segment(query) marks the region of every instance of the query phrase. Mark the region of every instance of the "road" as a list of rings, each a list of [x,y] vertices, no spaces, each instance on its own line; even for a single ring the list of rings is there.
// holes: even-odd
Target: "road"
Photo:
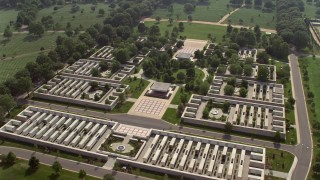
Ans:
[[[295,154],[298,159],[298,163],[292,176],[292,179],[296,179],[298,180],[302,179],[306,179],[310,168],[313,154],[313,145],[311,132],[306,104],[300,72],[297,55],[291,54],[289,57],[289,61],[290,63],[292,80],[294,97],[296,101],[295,106],[297,115],[296,120],[298,127],[300,135],[300,142],[302,142],[295,147]]]
[[[28,160],[33,156],[37,157],[42,164],[45,164],[50,166],[52,165],[54,161],[59,161],[63,168],[64,169],[72,171],[77,173],[81,170],[79,169],[84,169],[88,175],[93,176],[100,178],[101,178],[106,174],[112,174],[116,179],[137,180],[135,179],[142,180],[148,180],[148,178],[146,178],[134,175],[116,171],[109,170],[99,167],[88,164],[83,163],[71,160],[53,156],[50,155],[24,149],[1,146],[0,147],[0,154],[7,154],[8,152],[12,152],[18,157],[22,159]]]
[[[201,21],[192,21],[192,23],[201,24],[213,25],[226,27],[229,25],[227,24],[220,24],[219,22],[215,22]],[[272,33],[276,34],[277,33],[276,30],[272,29],[260,28],[261,31],[265,32]],[[252,27],[237,25],[232,25],[232,27],[239,28],[252,28]],[[157,20],[150,18],[146,18],[142,21],[149,21],[154,22]],[[180,20],[178,21],[176,22],[188,22],[190,21],[182,20]],[[163,19],[160,21],[168,21],[168,19]]]

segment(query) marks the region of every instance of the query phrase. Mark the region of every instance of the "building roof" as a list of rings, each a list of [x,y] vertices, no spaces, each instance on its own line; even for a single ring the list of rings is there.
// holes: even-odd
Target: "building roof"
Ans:
[[[189,59],[193,56],[192,55],[191,53],[185,53],[181,52],[177,54],[176,57],[176,58],[181,59]]]
[[[170,83],[155,82],[155,84],[154,82],[150,88],[151,90],[161,92],[168,92],[171,85]]]

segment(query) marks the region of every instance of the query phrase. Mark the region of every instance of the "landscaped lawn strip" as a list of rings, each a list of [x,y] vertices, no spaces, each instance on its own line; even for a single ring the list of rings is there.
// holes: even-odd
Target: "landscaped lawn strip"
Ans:
[[[125,102],[121,105],[120,104],[116,105],[117,106],[108,113],[127,113],[131,108],[134,104],[135,103],[127,101]]]
[[[139,98],[142,93],[149,84],[149,81],[141,79],[138,79],[134,80],[134,78],[131,78],[131,81],[129,78],[124,81],[124,84],[126,84],[130,86],[130,88],[128,92],[130,97],[133,98],[137,98],[135,99]]]
[[[277,171],[284,172],[288,173],[290,169],[294,160],[294,155],[288,152],[284,151],[282,151],[270,148],[267,148],[266,151],[266,168],[271,169]]]
[[[164,120],[170,123],[175,124],[179,124],[180,122],[180,118],[179,118],[176,116],[177,110],[172,108],[167,108],[167,109],[162,118]]]

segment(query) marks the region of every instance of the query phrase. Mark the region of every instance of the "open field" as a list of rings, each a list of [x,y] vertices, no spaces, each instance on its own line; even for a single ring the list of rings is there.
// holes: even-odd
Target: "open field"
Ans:
[[[46,33],[41,37],[37,37],[32,35],[26,34],[16,34],[9,40],[8,40],[2,36],[0,38],[0,55],[2,59],[3,54],[6,54],[6,57],[18,56],[24,54],[31,53],[39,51],[42,46],[45,50],[52,49],[55,47],[56,43],[55,44],[56,39],[59,35],[64,37],[64,33],[60,33],[56,32],[57,33]]]
[[[53,18],[55,23],[59,23],[60,27],[59,29],[64,29],[66,26],[68,22],[70,22],[72,28],[79,27],[80,23],[84,29],[85,29],[97,23],[102,23],[105,18],[108,15],[109,11],[109,4],[103,3],[98,3],[96,6],[96,10],[94,11],[91,10],[92,4],[78,4],[80,8],[80,10],[74,13],[71,12],[71,9],[72,5],[66,5],[62,6],[55,12],[53,8],[54,7],[45,8],[39,11],[38,15],[37,16],[37,20],[40,21],[43,16],[46,16],[51,15]],[[105,10],[105,15],[101,17],[98,13],[100,8]],[[83,13],[81,13],[81,12],[83,8]]]
[[[5,81],[7,79],[14,76],[16,72],[24,68],[28,62],[32,62],[36,60],[36,58],[38,55],[37,53],[26,56],[12,59],[11,58],[7,60],[0,60],[0,83]]]
[[[290,169],[294,160],[294,155],[288,152],[284,151],[277,150],[275,149],[267,148],[266,155],[267,160],[266,161],[266,165],[273,170],[283,172],[289,172]]]
[[[184,28],[185,26],[184,32],[180,32],[179,35],[183,36],[187,36],[187,38],[193,39],[208,40],[208,34],[211,33],[212,37],[216,37],[216,42],[222,42],[222,36],[226,34],[226,27],[211,25],[202,24],[190,23],[184,23]],[[170,26],[169,22],[161,22],[157,24],[156,22],[152,22],[148,21],[150,22],[145,22],[146,26],[150,26],[155,25],[159,26],[162,35],[164,35],[166,30],[168,30],[170,34],[174,26],[178,27],[178,23],[174,22],[172,26]]]
[[[53,169],[49,166],[41,164],[40,163],[39,169],[35,172],[34,173],[27,171],[29,166],[28,165],[28,161],[19,159],[15,164],[9,167],[1,165],[0,168],[0,176],[2,180],[24,179],[25,180],[46,179],[59,179],[78,180],[78,173],[62,170],[61,174],[59,177],[55,177]],[[98,180],[98,178],[88,176],[87,175],[86,180]]]
[[[179,118],[176,116],[177,110],[172,108],[167,108],[167,109],[162,118],[164,120],[170,123],[175,124],[179,124],[180,122],[180,118]]]
[[[195,20],[204,21],[217,22],[225,15],[232,11],[234,9],[232,8],[227,9],[227,5],[230,1],[222,0],[208,0],[209,4],[201,4],[196,6],[195,10],[191,15],[194,21]],[[184,12],[184,6],[185,2],[180,2],[182,3],[173,3],[173,14],[172,18],[177,19],[177,15],[179,16],[178,20],[187,20],[188,14]],[[168,8],[164,7],[165,8],[159,8],[155,11],[151,17],[154,18],[158,16],[167,19],[169,16]]]
[[[4,30],[6,27],[6,26],[10,24],[10,20],[11,21],[15,22],[17,17],[18,11],[11,9],[0,9],[0,29],[1,35],[2,37],[2,32],[4,32]]]
[[[246,26],[250,26],[252,27],[256,25],[258,25],[262,28],[276,29],[275,28],[275,21],[276,23],[275,16],[275,11],[271,13],[265,13],[258,9],[252,8],[242,8],[232,14],[229,18],[224,21],[223,23],[228,24],[228,21],[231,20],[231,24],[241,25],[239,22],[240,19],[244,20],[242,25]]]
[[[311,3],[307,3],[307,0],[303,0],[304,2],[304,8],[305,8],[304,12],[302,12],[305,16],[306,14],[306,17],[313,19],[315,18],[317,9],[316,2]]]

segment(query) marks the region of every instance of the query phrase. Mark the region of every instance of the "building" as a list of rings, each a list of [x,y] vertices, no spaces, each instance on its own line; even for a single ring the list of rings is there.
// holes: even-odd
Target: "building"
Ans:
[[[166,99],[170,98],[170,97],[172,93],[170,92],[173,91],[170,83],[169,83],[156,82],[152,84],[150,88],[147,92],[146,95],[149,96],[160,98],[164,98]]]
[[[192,54],[191,53],[187,53],[181,52],[176,55],[177,60],[191,60],[192,56]]]

